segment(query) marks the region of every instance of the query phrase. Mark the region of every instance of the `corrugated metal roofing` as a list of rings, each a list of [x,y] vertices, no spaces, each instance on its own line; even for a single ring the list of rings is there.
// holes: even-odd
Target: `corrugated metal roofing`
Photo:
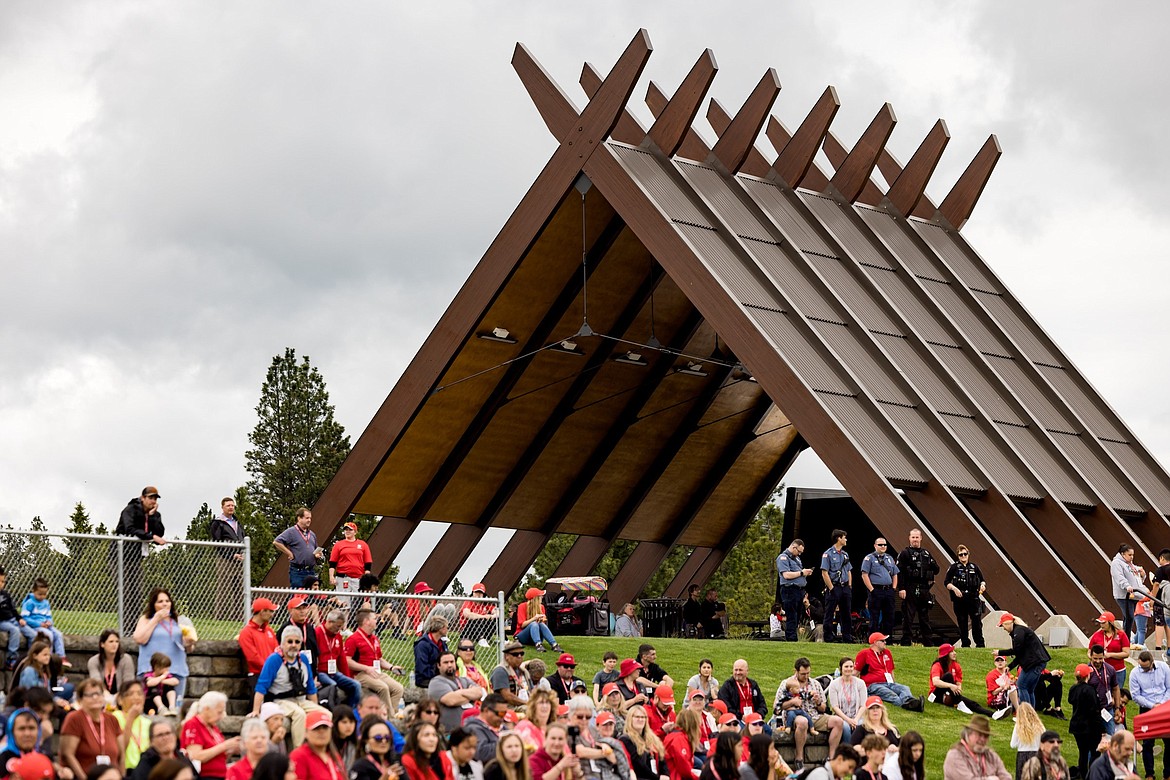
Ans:
[[[904,225],[898,224],[892,216],[886,212],[872,209],[859,207],[858,211],[868,226],[884,240],[893,253],[910,272],[918,276],[939,281],[946,281],[946,277],[921,250],[905,230]]]
[[[1067,471],[1065,465],[1057,462],[1046,446],[1038,439],[1034,430],[1018,426],[999,424],[1000,431],[1016,448],[1025,462],[1029,463],[1058,500],[1072,507],[1088,509],[1095,505],[1093,498],[1083,489],[1076,478]]]
[[[971,415],[974,410],[968,408],[946,385],[937,368],[932,368],[908,339],[880,334],[875,337],[903,372],[908,380],[914,385],[928,403],[939,412],[964,415]]]
[[[951,285],[924,279],[923,286],[928,293],[949,316],[955,324],[967,337],[976,349],[988,354],[1011,355],[1009,348],[983,321],[971,303],[962,297]]]
[[[1170,485],[1167,484],[1164,472],[1156,474],[1135,449],[1132,445],[1118,441],[1102,440],[1103,445],[1132,478],[1138,480],[1158,511],[1163,514],[1170,514]]]
[[[794,249],[785,249],[774,244],[757,241],[746,241],[747,248],[761,265],[776,281],[778,287],[790,301],[803,312],[806,316],[837,321],[841,321],[846,317],[844,312],[830,294],[824,292],[806,276],[807,271],[790,257],[789,252],[795,253]]]
[[[1001,286],[966,254],[954,241],[944,228],[933,224],[911,219],[910,223],[918,233],[943,259],[958,278],[971,288],[995,292],[1002,292]]]
[[[729,290],[736,300],[745,305],[766,308],[782,308],[782,303],[774,293],[769,291],[761,280],[755,276],[756,270],[747,266],[718,233],[712,229],[698,227],[687,224],[677,224],[678,229],[702,255],[710,268]]]
[[[1012,309],[1007,300],[1002,296],[976,291],[976,297],[986,308],[1028,358],[1034,361],[1060,366],[1062,362],[1059,357],[1046,347],[1033,329],[1027,327]]]
[[[1094,434],[1100,437],[1125,441],[1129,438],[1097,404],[1105,404],[1100,398],[1095,402],[1088,397],[1067,370],[1040,364],[1038,368],[1064,400],[1068,403]]]
[[[835,252],[812,225],[796,213],[795,207],[788,200],[790,196],[779,187],[768,182],[750,177],[742,176],[738,179],[752,198],[773,218],[783,231],[801,250],[835,257]]]
[[[942,419],[992,479],[1009,497],[1023,501],[1038,501],[1044,496],[1038,482],[1027,472],[1018,466],[1019,461],[1002,450],[1002,444],[991,436],[978,421],[968,416],[942,415]]]
[[[857,388],[851,386],[837,368],[830,367],[825,355],[813,347],[802,332],[796,328],[787,314],[757,309],[749,309],[748,314],[764,334],[776,344],[793,369],[809,387],[819,391],[848,395],[856,394]]]
[[[1090,448],[1082,436],[1062,433],[1053,433],[1052,438],[1077,466],[1086,479],[1101,495],[1107,504],[1119,512],[1143,514],[1145,509],[1136,496],[1121,484],[1113,473]]]
[[[1027,373],[1017,360],[991,355],[986,360],[1001,377],[1006,385],[1012,388],[1022,403],[1046,429],[1076,434],[1081,427],[1058,410],[1047,393]]]
[[[1023,425],[1024,420],[1014,411],[1014,407],[988,379],[984,373],[985,369],[976,362],[968,350],[954,348],[938,347],[935,351],[950,370],[960,384],[968,390],[968,394],[991,416],[993,420]]]
[[[864,408],[858,398],[821,393],[819,397],[837,419],[886,478],[900,483],[925,484],[928,477],[912,464],[912,455],[902,444],[895,442],[881,422],[875,420],[870,412]]]
[[[941,432],[923,409],[891,405],[883,405],[883,410],[913,445],[924,460],[928,462],[938,475],[943,483],[957,490],[968,492],[984,492],[989,486],[973,473],[963,456],[950,441],[943,438],[948,433],[944,427]]]
[[[609,142],[608,146],[613,150],[621,163],[626,166],[633,179],[642,185],[650,196],[671,219],[700,226],[712,227],[708,219],[692,201],[670,178],[659,160],[650,153],[615,142]]]
[[[864,271],[905,319],[923,339],[930,342],[955,346],[955,340],[947,328],[940,322],[932,311],[924,306],[910,286],[911,282],[904,271],[883,270],[862,266]]]
[[[756,215],[752,214],[718,171],[706,166],[682,161],[676,163],[677,168],[696,191],[709,201],[711,207],[723,222],[738,236],[765,241],[774,241],[775,237]]]
[[[831,233],[839,244],[846,248],[851,257],[858,262],[892,270],[893,266],[871,242],[871,239],[863,235],[850,217],[840,205],[831,199],[801,190],[798,194],[800,198]]]
[[[852,261],[818,255],[809,253],[805,255],[810,265],[814,267],[838,297],[869,330],[901,335],[901,329],[886,313],[882,305],[862,285],[850,272],[845,263],[852,265]]]
[[[825,340],[841,360],[852,372],[870,397],[880,400],[903,404],[911,404],[915,401],[900,387],[898,382],[888,371],[887,366],[879,362],[879,357],[870,351],[861,341],[856,327],[847,327],[839,324],[812,321],[811,325]]]

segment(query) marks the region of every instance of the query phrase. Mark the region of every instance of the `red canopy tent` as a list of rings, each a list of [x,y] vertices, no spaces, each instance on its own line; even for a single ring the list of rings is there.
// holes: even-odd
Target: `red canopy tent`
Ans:
[[[1137,740],[1170,737],[1170,701],[1157,706],[1150,710],[1135,717],[1133,732]]]

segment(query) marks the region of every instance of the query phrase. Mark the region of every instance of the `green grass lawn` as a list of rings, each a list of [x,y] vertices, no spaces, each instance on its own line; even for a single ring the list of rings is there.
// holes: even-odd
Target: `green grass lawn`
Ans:
[[[781,681],[792,674],[794,659],[803,655],[811,659],[813,675],[832,673],[841,657],[855,655],[863,646],[801,642],[795,646],[787,642],[747,640],[648,639],[657,649],[658,663],[674,678],[676,698],[681,699],[685,694],[686,681],[697,672],[699,659],[708,658],[714,662],[715,676],[722,682],[727,678],[735,659],[744,658],[749,662],[750,676],[758,682],[769,706]],[[912,729],[922,734],[926,744],[926,772],[929,777],[942,777],[942,765],[946,752],[970,717],[950,708],[927,703],[925,713],[915,713],[897,708],[890,709],[891,719],[902,734]],[[621,658],[633,657],[640,640],[611,637],[562,637],[561,643],[578,661],[577,675],[588,682],[600,667],[603,653],[613,649]],[[928,672],[937,655],[933,647],[891,647],[896,663],[895,680],[909,686],[915,694],[928,692]],[[992,667],[992,650],[960,649],[958,655],[966,679],[965,693],[975,701],[985,702],[984,676]],[[1010,773],[1014,774],[1015,752],[1009,745],[1013,721],[1008,717],[992,724],[992,745],[1003,760]],[[1052,650],[1053,661],[1049,668],[1061,668],[1067,672],[1065,690],[1071,685],[1073,668],[1085,658],[1084,650]],[[1043,718],[1049,727],[1067,736],[1067,723],[1053,718]],[[1069,739],[1064,745],[1067,758],[1076,763],[1076,747]],[[551,665],[555,663],[555,655],[545,653],[544,658]]]

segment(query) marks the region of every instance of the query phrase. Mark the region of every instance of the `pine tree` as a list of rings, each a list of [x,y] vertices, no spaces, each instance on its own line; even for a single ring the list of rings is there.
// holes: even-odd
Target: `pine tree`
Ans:
[[[336,422],[323,377],[305,355],[299,363],[294,349],[287,347],[283,355],[274,357],[262,387],[256,411],[259,419],[249,438],[252,448],[246,452],[246,466],[252,477],[246,487],[259,515],[266,520],[274,536],[291,523],[297,509],[302,506],[312,507],[350,450],[350,443],[342,425]]]
[[[450,588],[450,594],[456,596],[465,596],[466,592],[465,587],[457,576],[452,582]]]
[[[75,505],[66,532],[76,534],[93,534],[91,519],[82,502],[78,501]],[[84,548],[90,540],[75,540],[66,538],[65,543],[66,548],[71,558],[80,553],[80,548]]]
[[[207,541],[211,541],[210,530],[210,524],[215,515],[210,508],[208,503],[204,502],[193,518],[186,531],[186,539],[192,540]]]
[[[783,534],[784,516],[782,507],[775,502],[782,491],[781,487],[770,502],[761,508],[738,542],[733,547],[707,584],[719,591],[719,598],[726,603],[730,620],[753,620],[766,619],[775,600],[776,586],[775,560],[783,548],[781,540]]]

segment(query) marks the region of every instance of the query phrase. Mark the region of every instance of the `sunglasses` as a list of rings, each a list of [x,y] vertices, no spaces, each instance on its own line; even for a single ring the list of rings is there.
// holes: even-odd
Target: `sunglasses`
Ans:
[[[966,557],[970,556],[968,552],[961,552],[957,553],[958,557]]]
[[[427,714],[436,715],[440,714],[439,710],[433,709],[427,709],[423,710],[421,714]]]
[[[878,543],[874,545],[878,547],[884,547],[889,546],[885,543]]]
[[[377,734],[370,737],[372,741],[380,743],[385,742],[389,742],[392,740],[392,736],[388,734]]]
[[[474,646],[462,646],[457,649],[460,651],[472,651],[474,650]]]
[[[515,657],[522,657],[526,654],[525,653],[524,651],[518,651],[514,652],[508,652],[507,655]]]
[[[1047,743],[1056,744],[1062,744],[1063,740],[1059,738],[1054,739],[1046,740]]]

